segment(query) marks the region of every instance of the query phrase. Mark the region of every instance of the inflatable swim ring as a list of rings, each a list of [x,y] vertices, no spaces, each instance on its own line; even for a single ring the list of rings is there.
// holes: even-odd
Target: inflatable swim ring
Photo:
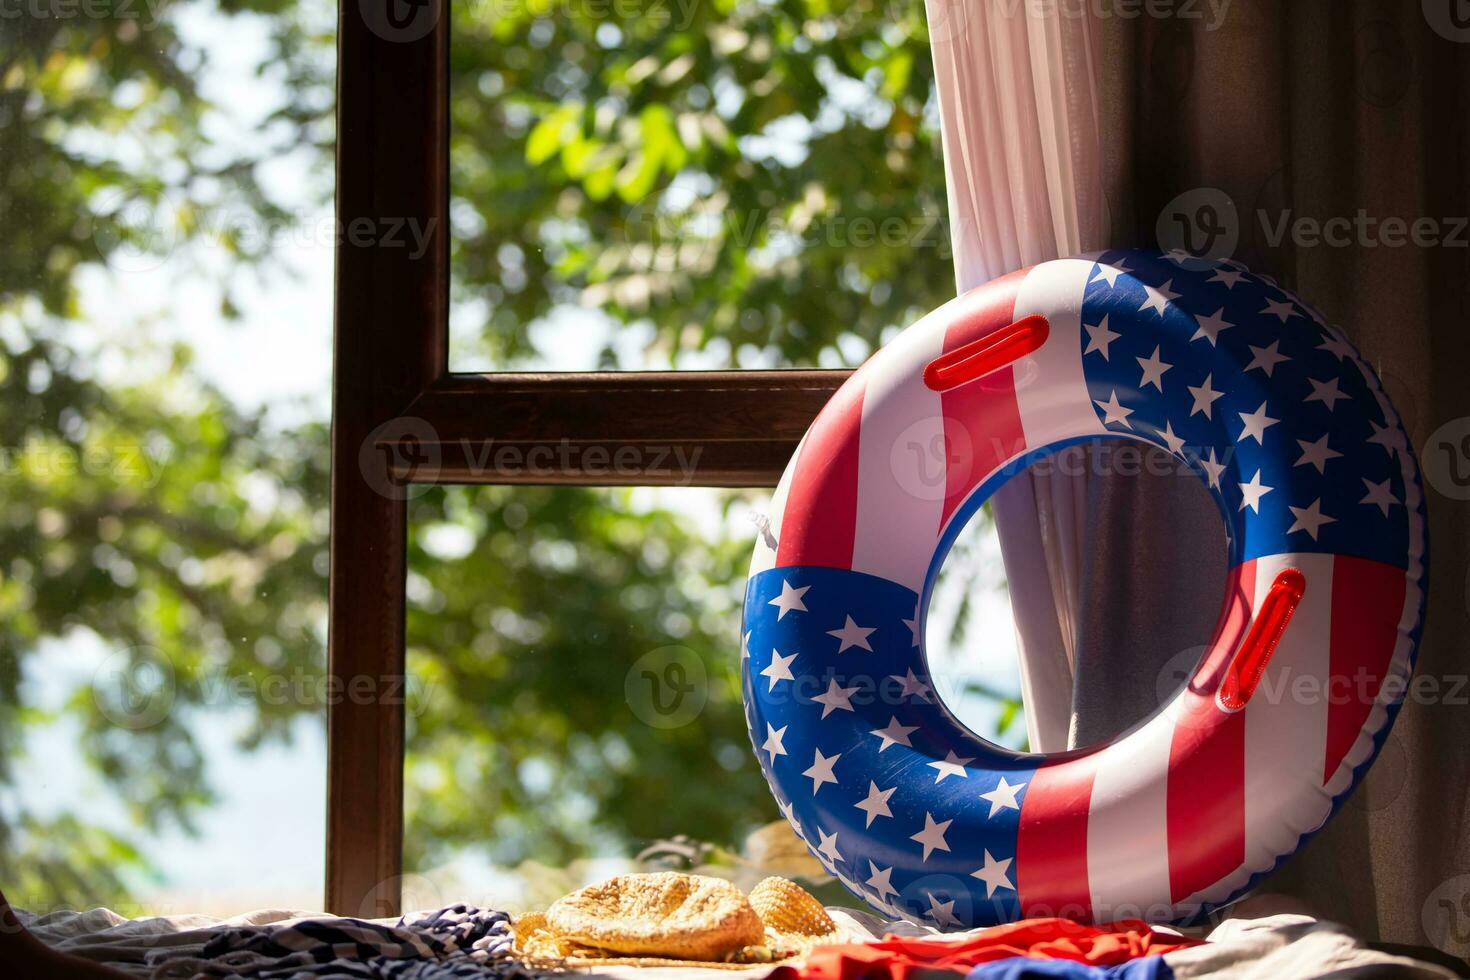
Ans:
[[[779,485],[752,561],[744,607],[743,684],[752,743],[782,812],[828,870],[878,910],[944,927],[991,924],[1034,915],[1186,922],[1241,896],[1321,827],[1366,771],[1388,731],[1412,669],[1425,603],[1426,525],[1418,469],[1403,429],[1376,376],[1341,334],[1298,298],[1236,264],[1209,266],[1156,253],[1128,251],[1048,262],[985,284],[928,315],[879,351],[841,387],[805,434]],[[1143,440],[1184,459],[1210,488],[1229,532],[1229,584],[1213,638],[1187,684],[1151,717],[1106,745],[1054,755],[1014,753],[975,735],[937,697],[924,654],[924,608],[944,555],[967,520],[1002,482],[1044,453],[1098,436]]]

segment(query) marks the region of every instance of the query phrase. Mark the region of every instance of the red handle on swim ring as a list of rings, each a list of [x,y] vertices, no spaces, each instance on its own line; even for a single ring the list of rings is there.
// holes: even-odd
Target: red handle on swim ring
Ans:
[[[940,392],[946,391],[989,374],[1039,349],[1049,336],[1049,324],[1044,316],[1033,314],[942,355],[928,364],[923,373],[924,382],[929,389]]]
[[[1267,593],[1255,619],[1232,659],[1217,697],[1220,707],[1231,713],[1242,710],[1251,698],[1266,667],[1305,592],[1306,582],[1304,575],[1296,568],[1288,568],[1278,574]]]

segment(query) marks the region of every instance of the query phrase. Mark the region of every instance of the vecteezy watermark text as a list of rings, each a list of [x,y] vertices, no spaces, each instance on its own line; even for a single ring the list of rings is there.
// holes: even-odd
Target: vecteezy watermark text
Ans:
[[[1421,248],[1470,248],[1470,217],[1430,217],[1374,216],[1361,207],[1353,216],[1340,215],[1323,219],[1296,215],[1288,208],[1272,218],[1264,209],[1258,213],[1264,240],[1275,249],[1288,239],[1298,248],[1330,247],[1399,248],[1410,246]]]
[[[151,454],[144,446],[135,444],[87,446],[83,447],[42,441],[32,441],[19,446],[0,446],[0,478],[27,474],[41,478],[67,477],[79,475],[93,476],[151,487],[157,485],[165,462]]]
[[[1213,32],[1221,28],[1234,0],[993,0],[1003,15],[1010,16],[1023,9],[1030,16],[1041,18],[1059,17],[1074,19],[1089,18],[1095,20],[1133,20],[1142,18],[1201,23],[1205,31]]]
[[[75,20],[111,20],[140,22],[142,31],[152,30],[158,23],[160,14],[169,0],[0,0],[0,21],[14,20],[23,18],[58,21]]]
[[[169,657],[151,648],[137,648],[110,654],[93,674],[91,689],[96,708],[117,727],[137,731],[160,725],[179,706],[196,707],[260,706],[314,708],[341,704],[403,706],[409,714],[417,716],[427,709],[433,686],[411,676],[386,674],[339,676],[301,668],[253,673],[212,670],[190,675],[181,673]]]
[[[428,253],[437,225],[436,217],[361,215],[343,218],[304,209],[272,217],[239,207],[191,208],[175,195],[167,194],[157,200],[122,198],[104,202],[93,221],[92,237],[100,253],[112,267],[124,272],[146,271],[163,263],[186,238],[207,247],[217,247],[252,254],[288,248],[330,248],[343,247],[405,250],[409,259],[417,261]]]
[[[677,476],[673,485],[686,486],[692,482],[703,447],[656,445],[620,445],[615,447],[602,444],[581,445],[565,439],[552,443],[542,443],[526,446],[515,444],[497,444],[493,438],[479,442],[463,440],[465,458],[471,472],[514,477],[548,477],[559,473],[576,472],[594,477],[613,476],[632,478]]]
[[[1470,215],[1376,215],[1363,207],[1350,214],[1308,215],[1291,208],[1241,212],[1227,192],[1215,187],[1198,187],[1179,194],[1160,211],[1155,230],[1160,247],[1186,260],[1193,259],[1215,262],[1231,259],[1252,221],[1258,226],[1257,240],[1273,250],[1287,245],[1298,249],[1329,248],[1396,249],[1405,247],[1459,249],[1470,248]]]
[[[685,486],[692,485],[704,447],[653,443],[580,443],[564,438],[556,441],[500,442],[494,438],[442,441],[434,427],[423,418],[404,416],[387,421],[372,431],[360,446],[359,458],[360,474],[377,493],[395,499],[408,499],[436,481],[448,455],[454,455],[457,465],[472,475],[531,482],[569,474],[605,479],[611,478]]]

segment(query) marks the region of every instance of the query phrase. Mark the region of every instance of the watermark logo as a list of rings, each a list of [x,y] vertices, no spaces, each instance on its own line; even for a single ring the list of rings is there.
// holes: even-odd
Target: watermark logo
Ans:
[[[1376,215],[1361,207],[1353,213],[1319,216],[1302,214],[1290,207],[1259,207],[1243,215],[1227,192],[1215,187],[1199,187],[1180,193],[1161,209],[1154,228],[1158,243],[1171,260],[1183,266],[1205,269],[1231,262],[1249,222],[1254,230],[1252,239],[1273,250],[1288,246],[1301,250],[1320,248],[1470,248],[1470,216]]]
[[[971,884],[956,876],[941,874],[920,876],[904,887],[893,901],[893,907],[911,921],[945,930],[968,926],[973,922],[975,913]],[[881,891],[887,876],[879,876],[878,884],[870,886]],[[984,889],[984,885],[974,881],[975,886]]]
[[[694,274],[711,271],[721,244],[720,225],[734,218],[669,211],[657,199],[649,198],[627,208],[622,225],[613,231],[611,238],[625,250],[624,266],[632,271],[657,274],[689,273]]]
[[[1425,478],[1436,491],[1450,499],[1462,501],[1470,500],[1470,417],[1460,417],[1442,425],[1431,434],[1425,444],[1422,463]]]
[[[1456,43],[1470,43],[1470,0],[1421,0],[1423,14],[1427,23],[1439,36]]]
[[[421,874],[407,873],[380,880],[364,894],[357,904],[356,914],[358,918],[369,919],[389,918],[396,916],[400,908],[423,909],[436,909],[449,907],[453,903],[437,882]]]
[[[1157,219],[1155,231],[1159,246],[1177,260],[1203,268],[1222,262],[1234,255],[1240,240],[1241,224],[1237,208],[1231,196],[1216,187],[1200,187],[1179,194],[1164,206]]]
[[[1393,23],[1381,19],[1367,22],[1360,27],[1355,40],[1358,65],[1356,74],[1360,98],[1368,104],[1382,108],[1390,107],[1398,103],[1408,91],[1413,77],[1413,57],[1402,35]]]
[[[1445,880],[1428,895],[1421,909],[1421,923],[1425,935],[1436,948],[1453,955],[1460,955],[1470,948],[1470,874],[1461,874]]]
[[[1173,703],[1194,676],[1209,647],[1199,644],[1182,650],[1166,661],[1156,677],[1156,695],[1158,707],[1163,708]]]
[[[155,199],[128,196],[118,189],[102,194],[95,209],[92,237],[99,253],[110,269],[125,273],[139,273],[151,271],[163,265],[183,238],[185,229],[182,204],[170,195],[164,194]]]
[[[437,476],[441,463],[441,454],[437,432],[427,420],[418,417],[406,416],[392,419],[376,427],[362,442],[359,453],[359,469],[364,479],[375,492],[388,499],[399,500],[411,499],[425,492]]]
[[[635,662],[625,677],[625,699],[635,716],[652,728],[673,729],[689,724],[701,714],[708,700],[709,690],[707,671],[703,660],[697,653],[683,646],[667,646],[647,652]]]
[[[94,674],[91,686],[94,702],[101,714],[117,727],[131,731],[142,731],[162,723],[172,711],[177,695],[177,679],[172,663],[158,651],[150,647],[134,647],[109,654]]]
[[[359,0],[358,7],[364,22],[375,35],[389,42],[407,43],[423,39],[433,29],[441,14],[442,0]]]
[[[964,486],[974,459],[973,448],[968,430],[965,426],[936,415],[916,421],[899,433],[890,446],[889,463],[890,471],[899,487],[917,500],[935,501],[944,499],[950,486]]]

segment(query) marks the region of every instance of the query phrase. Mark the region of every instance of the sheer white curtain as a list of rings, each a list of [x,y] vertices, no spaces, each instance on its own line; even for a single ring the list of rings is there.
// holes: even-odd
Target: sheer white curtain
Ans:
[[[1046,260],[1103,247],[1108,232],[1100,147],[1099,112],[1090,20],[1066,4],[995,3],[972,0],[927,0],[940,110],[957,284],[961,292],[1005,273]],[[1088,493],[1086,474],[1026,473],[1008,483],[993,500],[1021,654],[1021,679],[1032,750],[1053,751],[1068,747],[1076,657],[1075,640],[1084,562],[1084,532]]]

